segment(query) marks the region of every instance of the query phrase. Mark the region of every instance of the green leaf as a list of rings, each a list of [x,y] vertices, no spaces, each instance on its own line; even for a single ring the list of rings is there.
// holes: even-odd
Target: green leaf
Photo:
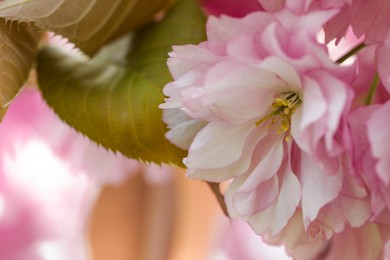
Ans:
[[[128,68],[139,70],[157,85],[162,86],[172,80],[170,73],[166,64],[168,56],[168,52],[172,51],[172,46],[177,45],[190,44],[188,43],[196,44],[207,39],[205,29],[206,19],[199,7],[196,0],[181,0],[174,10],[165,18],[163,22],[153,26],[148,27],[138,33],[134,40],[133,50],[128,57]]]
[[[9,104],[15,97],[28,76],[37,51],[37,46],[41,35],[32,27],[26,24],[7,23],[2,19],[0,19],[0,53],[1,57],[0,62],[0,122]]]
[[[170,12],[164,20],[146,28],[134,36],[132,52],[128,58],[129,68],[115,64],[104,63],[100,60],[93,60],[85,61],[74,56],[70,56],[50,47],[45,48],[38,56],[38,81],[44,97],[47,102],[61,118],[76,129],[107,148],[144,161],[165,162],[170,162],[181,165],[186,152],[178,148],[165,139],[166,126],[162,121],[162,112],[157,106],[163,102],[162,88],[164,84],[172,80],[166,65],[167,54],[173,44],[197,43],[205,39],[204,27],[205,19],[195,0],[183,0]]]
[[[132,30],[137,29],[151,21],[157,13],[165,9],[174,0],[81,0],[9,0],[0,2],[0,16],[8,20],[14,20],[32,23],[45,30],[52,31],[67,38],[88,55],[93,55],[104,44]]]

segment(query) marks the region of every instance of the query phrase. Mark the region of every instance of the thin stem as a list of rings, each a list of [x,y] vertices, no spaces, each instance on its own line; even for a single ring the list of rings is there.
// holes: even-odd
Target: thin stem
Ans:
[[[366,98],[365,104],[368,105],[370,105],[371,104],[375,93],[378,87],[379,83],[379,78],[378,73],[376,73],[372,82],[370,86],[370,88],[368,94]]]
[[[336,63],[340,64],[342,63],[350,57],[354,55],[366,46],[364,43],[362,43],[358,45],[352,49],[344,55],[337,60]]]
[[[226,204],[224,199],[224,195],[222,194],[220,190],[219,183],[217,183],[207,182],[207,183],[211,189],[217,200],[223,212],[227,217],[228,215]]]

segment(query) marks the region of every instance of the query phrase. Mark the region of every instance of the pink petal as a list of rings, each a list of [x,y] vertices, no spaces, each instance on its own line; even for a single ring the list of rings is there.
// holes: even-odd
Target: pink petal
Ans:
[[[171,142],[177,146],[185,150],[188,150],[195,136],[206,124],[206,122],[196,119],[192,119],[180,109],[168,109],[163,111],[163,120],[168,126],[169,130],[166,134],[166,138]]]
[[[300,130],[303,131],[309,126],[318,121],[323,117],[328,107],[326,100],[320,86],[318,82],[311,78],[305,77],[303,81],[304,86],[303,91],[302,114],[302,118],[300,124]]]
[[[276,174],[279,169],[284,158],[284,151],[283,144],[284,140],[279,136],[275,133],[269,133],[266,138],[259,142],[253,154],[253,160],[256,164],[253,169],[250,173],[248,177],[238,190],[238,192],[243,192],[250,191],[256,188],[257,185],[271,178]]]
[[[383,41],[387,34],[390,23],[390,17],[388,14],[390,11],[390,2],[386,0],[354,0],[351,5],[345,5],[339,13],[330,21],[325,29],[326,35],[326,43],[335,38],[339,41],[344,35],[349,25],[351,25],[356,36],[359,37],[364,34],[366,38],[364,42],[370,44]]]
[[[190,110],[194,110],[198,108],[207,109],[219,119],[234,124],[242,124],[251,120],[255,120],[264,113],[267,112],[273,101],[273,86],[280,84],[280,80],[273,74],[267,71],[262,70],[256,67],[238,63],[234,62],[222,62],[212,68],[207,72],[203,96],[195,104],[189,101],[185,103]],[[264,100],[264,102],[259,102],[259,100]]]
[[[235,39],[231,41],[227,44],[227,55],[228,55],[237,60],[242,61],[248,63],[256,63],[260,62],[263,58],[267,56],[268,54],[264,48],[258,42],[256,35],[244,34],[239,36]]]
[[[210,181],[211,182],[222,182],[234,177],[240,176],[249,168],[251,161],[251,155],[259,141],[265,137],[267,133],[266,129],[260,128],[256,128],[248,137],[243,149],[240,159],[223,168],[205,169],[187,169],[187,176],[191,178]]]
[[[279,195],[275,203],[265,210],[261,211],[254,215],[249,218],[248,222],[252,227],[257,234],[264,234],[265,232],[273,236],[279,233],[287,224],[290,219],[293,215],[300,200],[301,191],[301,187],[299,181],[295,175],[291,170],[286,167],[283,172],[279,178],[280,186],[280,190]]]
[[[386,186],[388,186],[390,181],[390,160],[389,156],[390,152],[390,147],[384,144],[390,137],[390,131],[388,125],[388,118],[390,111],[390,102],[388,102],[379,109],[371,115],[371,117],[367,122],[368,137],[370,142],[373,156],[378,160],[377,164],[375,168],[377,172],[378,176],[383,181]]]
[[[263,69],[275,73],[282,81],[284,81],[272,87],[276,90],[280,89],[278,90],[286,91],[287,88],[293,91],[297,91],[300,90],[300,86],[302,85],[301,80],[299,75],[293,66],[284,60],[280,58],[275,56],[270,57],[265,59],[258,66]]]
[[[321,86],[322,92],[325,97],[327,105],[327,129],[325,139],[326,148],[330,151],[333,149],[334,136],[339,127],[342,114],[345,110],[348,104],[348,102],[352,97],[352,93],[347,91],[347,87],[345,83],[340,80],[327,72],[318,70],[312,71],[309,75],[318,82],[319,85]]]
[[[272,55],[283,57],[285,57],[285,51],[287,48],[288,38],[288,34],[285,28],[281,27],[279,22],[274,22],[276,23],[271,23],[266,27],[261,35],[261,43],[264,48]]]
[[[272,178],[262,182],[257,185],[256,189],[249,191],[243,191],[237,190],[233,197],[233,202],[234,208],[237,213],[238,214],[243,217],[254,214],[270,206],[275,200],[279,194],[278,183],[279,185],[277,176],[273,176]]]
[[[237,161],[241,157],[243,149],[249,134],[256,126],[253,124],[249,124],[242,126],[234,126],[221,122],[211,122],[200,131],[196,136],[189,150],[188,156],[184,161],[185,165],[190,169],[195,168],[204,169],[224,167]],[[226,149],[227,146],[230,149]]]
[[[313,239],[309,238],[303,226],[302,219],[302,212],[298,209],[292,217],[284,229],[278,234],[274,236],[267,235],[263,236],[264,241],[273,245],[278,245],[283,244],[286,248],[287,253],[295,259],[318,259],[318,256],[328,248],[328,241],[325,242],[319,239]]]
[[[320,165],[311,158],[309,157],[303,152],[301,162],[302,203],[303,214],[305,222],[307,221],[311,222],[316,218],[320,209],[333,200],[338,196],[342,186],[343,180],[343,173],[340,169],[336,174],[330,175],[323,171]]]
[[[199,46],[193,45],[185,45],[181,46],[172,46],[173,51],[169,53],[167,64],[174,79],[177,79],[181,77],[185,74],[192,70],[203,71],[217,62],[219,58],[211,52],[205,48]]]
[[[378,71],[381,81],[384,85],[387,91],[390,93],[390,58],[389,60],[390,54],[390,34],[389,32],[386,38],[382,44],[378,46],[376,53],[376,55]]]
[[[233,204],[239,215],[247,215],[252,214],[269,206],[275,199],[278,195],[279,191],[278,186],[278,179],[276,176],[283,158],[283,140],[276,134],[268,134],[267,137],[258,144],[253,156],[253,160],[256,164],[253,169],[249,170],[246,180],[242,183],[233,196]]]
[[[318,30],[330,19],[335,15],[337,14],[338,10],[332,9],[334,10],[314,11],[308,13],[308,14],[300,16],[293,28],[297,28],[299,30],[307,31],[309,35],[313,37],[313,39],[317,36]]]
[[[317,225],[319,229],[323,229],[327,239],[328,239],[332,236],[333,232],[338,233],[342,232],[346,228],[346,224],[351,227],[361,227],[368,219],[371,215],[370,208],[369,199],[366,195],[365,189],[359,185],[353,177],[348,175],[344,175],[344,181],[342,190],[337,198],[322,208],[316,219],[312,224]],[[315,236],[317,234],[311,234]]]

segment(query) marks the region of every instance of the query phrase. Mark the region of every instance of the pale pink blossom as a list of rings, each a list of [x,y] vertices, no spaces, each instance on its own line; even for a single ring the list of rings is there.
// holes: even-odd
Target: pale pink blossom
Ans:
[[[316,35],[321,26],[337,11],[320,11],[297,17],[287,9],[274,15],[258,11],[240,19],[223,16],[219,19],[210,16],[207,25],[207,41],[197,45],[174,46],[168,62],[174,81],[165,86],[164,93],[168,98],[161,108],[183,111],[190,118],[203,121],[206,125],[187,141],[191,142],[188,155],[184,162],[188,169],[187,175],[192,178],[216,182],[234,179],[224,195],[231,217],[245,219],[258,234],[276,234],[282,230],[296,210],[301,205],[306,228],[316,220],[322,208],[341,199],[345,172],[343,158],[346,149],[344,143],[344,117],[350,106],[353,94],[350,85],[355,75],[353,66],[338,66],[329,59],[325,46],[317,42]],[[346,216],[337,221],[334,231],[341,232],[345,224],[354,222]],[[330,208],[324,216],[336,216]],[[358,225],[365,221],[367,217],[362,217]],[[176,137],[172,135],[169,139],[174,142]]]

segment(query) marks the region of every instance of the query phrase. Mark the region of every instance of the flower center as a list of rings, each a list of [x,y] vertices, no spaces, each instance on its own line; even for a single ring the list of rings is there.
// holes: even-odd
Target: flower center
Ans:
[[[277,132],[279,135],[289,131],[291,123],[291,115],[295,112],[296,108],[300,105],[302,101],[297,93],[288,91],[283,93],[278,97],[276,97],[272,105],[273,109],[271,113],[256,122],[257,127],[262,123],[268,119],[272,118],[272,120],[267,126],[268,130],[269,129],[278,122],[280,122],[280,126]],[[289,135],[286,137],[286,141],[291,140]]]

